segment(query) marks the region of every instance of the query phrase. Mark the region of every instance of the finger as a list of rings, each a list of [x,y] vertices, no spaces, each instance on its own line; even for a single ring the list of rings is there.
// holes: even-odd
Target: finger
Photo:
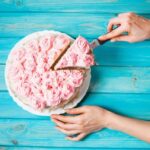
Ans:
[[[111,32],[113,30],[113,26],[116,25],[117,25],[121,24],[121,20],[118,18],[114,18],[110,20],[107,27],[107,32]]]
[[[136,14],[132,12],[128,12],[126,13],[122,13],[117,16],[119,17],[128,16],[135,15],[136,15]]]
[[[69,140],[76,141],[78,141],[84,138],[86,135],[85,133],[81,133],[75,137],[69,137],[71,136],[65,137]]]
[[[100,37],[98,38],[101,40],[106,40],[111,39],[117,36],[118,36],[124,32],[125,32],[125,29],[124,28],[120,26],[121,27],[119,27],[116,29],[107,34]]]
[[[57,126],[56,125],[56,129],[57,129],[63,133],[67,135],[72,135],[79,134],[81,132],[77,130],[66,130],[61,128]]]
[[[77,130],[79,128],[78,125],[74,124],[66,124],[62,122],[55,119],[52,119],[57,125],[59,127],[66,130]]]
[[[70,114],[81,114],[85,112],[85,111],[84,107],[78,107],[80,108],[75,108],[66,110],[67,113]]]
[[[66,124],[58,120],[52,118],[53,122],[55,122],[58,126],[62,127],[66,126],[64,125]]]
[[[128,16],[126,15],[129,13],[122,13],[118,14],[118,17]]]
[[[58,115],[54,114],[56,115],[52,115],[50,116],[54,119],[56,119],[62,122],[69,123],[76,123],[76,121],[77,121],[75,116],[68,116]]]
[[[127,35],[121,35],[123,36],[119,36],[111,39],[111,42],[121,41],[134,42],[132,38]]]

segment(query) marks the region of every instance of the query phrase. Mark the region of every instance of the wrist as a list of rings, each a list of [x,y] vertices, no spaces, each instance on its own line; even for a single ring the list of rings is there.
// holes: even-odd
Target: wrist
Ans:
[[[149,22],[149,30],[148,39],[150,39],[150,19]]]
[[[114,130],[118,130],[120,127],[119,128],[120,124],[120,118],[121,120],[120,116],[110,111],[106,110],[105,114],[104,118],[105,116],[105,119],[104,124],[105,128],[113,129]]]
[[[113,121],[112,116],[113,113],[111,112],[106,110],[104,117],[105,119],[104,120],[104,124],[105,128],[112,128],[112,119]]]
[[[106,116],[105,127],[111,129],[115,130],[122,131],[126,128],[126,123],[125,123],[127,119],[126,117],[119,115],[109,111],[107,111]]]
[[[115,115],[111,112],[105,109],[104,108],[103,113],[102,118],[104,119],[99,121],[102,122],[103,122],[102,125],[104,128],[112,128],[113,120],[113,115]]]

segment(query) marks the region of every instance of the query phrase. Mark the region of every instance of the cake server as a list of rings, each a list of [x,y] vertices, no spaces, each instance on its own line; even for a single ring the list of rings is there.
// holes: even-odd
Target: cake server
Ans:
[[[94,49],[99,46],[102,45],[108,41],[112,40],[110,39],[105,40],[101,40],[98,38],[96,39],[95,39],[91,42],[90,43],[91,49]],[[114,26],[112,30],[114,30],[118,28],[120,26],[118,25],[119,26]],[[113,31],[108,32],[110,33],[111,32]],[[104,33],[107,34],[108,34],[108,33]]]
[[[108,41],[110,41],[110,39],[106,40],[101,40],[97,38],[98,39],[95,39],[91,42],[90,43],[91,49],[94,49],[99,46],[102,45]]]

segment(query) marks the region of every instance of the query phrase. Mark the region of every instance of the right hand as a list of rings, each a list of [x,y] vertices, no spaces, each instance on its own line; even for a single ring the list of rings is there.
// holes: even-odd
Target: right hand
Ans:
[[[109,39],[113,42],[116,41],[120,41],[135,42],[142,41],[150,38],[150,20],[147,19],[137,15],[133,13],[121,13],[123,14],[119,14],[118,17],[114,18],[110,20],[107,28],[108,34],[104,35],[99,37],[100,40],[105,40]],[[113,30],[113,26],[115,25],[119,27],[118,28]],[[129,34],[127,35],[123,35],[124,32],[126,32]]]
[[[67,139],[75,141],[81,140],[82,139],[89,134],[96,131],[101,130],[107,126],[107,117],[112,113],[102,108],[95,106],[81,106],[83,107],[74,108],[67,110],[67,113],[75,116],[69,116],[57,115],[55,114],[51,115],[52,120],[57,124],[57,129],[64,133],[64,134],[68,134]],[[73,136],[71,135],[77,135],[75,136],[71,137]]]

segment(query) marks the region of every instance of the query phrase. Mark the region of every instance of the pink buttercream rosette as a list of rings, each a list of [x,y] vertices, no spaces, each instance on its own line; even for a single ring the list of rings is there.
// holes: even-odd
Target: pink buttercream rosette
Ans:
[[[58,105],[59,101],[58,97],[62,96],[69,98],[71,92],[74,92],[74,88],[70,85],[73,84],[73,87],[79,86],[82,81],[82,74],[78,71],[72,73],[68,72],[60,71],[57,74],[57,71],[48,73],[48,68],[49,70],[51,64],[50,60],[57,55],[57,51],[66,41],[66,39],[62,40],[64,36],[68,38],[72,41],[74,40],[66,34],[54,31],[43,31],[37,32],[29,35],[17,43],[11,51],[11,52],[6,63],[6,67],[5,74],[6,83],[9,92],[15,102],[24,109],[34,114],[39,115],[48,116],[55,113],[58,114],[64,113],[66,109],[75,107],[83,98],[87,91],[90,83],[91,74],[90,73],[90,68],[85,79],[81,87],[77,97],[72,101],[68,103],[64,106],[53,110],[45,107],[45,101],[41,102],[36,99],[37,97],[42,99],[50,98],[54,101],[49,101],[46,105],[53,106]],[[56,83],[56,89],[58,82],[63,88],[64,94],[62,90],[63,89],[51,90],[51,92],[47,92],[47,88],[52,88],[47,86],[49,82]],[[63,86],[65,84],[59,79],[63,79],[65,73],[68,79],[65,86]],[[13,76],[16,80],[21,82],[11,83],[9,79],[13,79]],[[27,99],[32,99],[30,106],[26,102]],[[54,53],[49,54],[49,49],[52,48]],[[16,90],[19,91],[20,95],[15,92],[14,89],[18,89]],[[77,77],[73,79],[69,79],[74,76]],[[19,59],[20,63],[16,63],[18,60],[15,59]],[[59,37],[55,41],[55,36]],[[14,62],[14,68],[11,67]],[[36,68],[37,72],[33,73]],[[27,50],[33,53],[26,52]],[[35,106],[41,109],[36,109]],[[41,39],[38,41],[34,39]],[[55,94],[55,97],[51,97]],[[29,83],[25,80],[30,81]],[[29,43],[27,45],[24,43]],[[25,60],[28,59],[28,61]],[[31,93],[32,90],[32,95]],[[58,47],[59,44],[59,48]]]

